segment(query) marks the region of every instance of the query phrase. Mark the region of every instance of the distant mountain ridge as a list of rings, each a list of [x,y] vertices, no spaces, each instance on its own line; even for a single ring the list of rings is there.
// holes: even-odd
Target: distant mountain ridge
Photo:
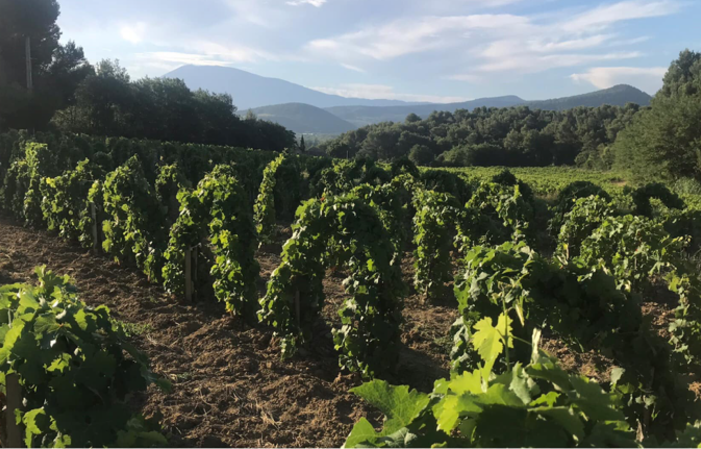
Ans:
[[[288,103],[286,104],[267,106],[256,108],[251,110],[259,119],[271,121],[279,124],[297,133],[330,134],[341,134],[356,129],[357,127],[325,110],[311,105],[300,103]]]
[[[560,111],[582,106],[587,107],[597,107],[606,104],[614,106],[624,106],[628,103],[633,103],[643,106],[649,106],[652,96],[632,86],[624,84],[620,84],[609,88],[585,94],[556,99],[536,101],[528,101],[523,104],[533,109],[554,110]]]
[[[418,104],[395,100],[375,100],[348,98],[324,93],[280,79],[264,77],[234,68],[214,66],[202,66],[186,65],[164,75],[165,78],[178,78],[183,80],[190,89],[202,89],[217,93],[227,93],[231,95],[240,112],[264,106],[291,103],[303,103],[322,108],[337,106],[350,106],[354,105],[373,106],[389,106]]]
[[[626,85],[618,85],[610,88],[581,95],[548,100],[534,101],[526,101],[516,96],[509,96],[490,98],[484,98],[465,102],[444,104],[429,104],[409,106],[376,107],[358,106],[343,106],[326,108],[326,110],[343,119],[359,127],[386,121],[398,122],[403,121],[409,114],[414,113],[423,118],[427,118],[433,111],[444,111],[453,112],[458,109],[472,110],[478,107],[502,107],[527,106],[533,109],[556,110],[565,110],[581,106],[590,107],[597,107],[606,104],[614,106],[623,106],[628,103],[634,103],[644,106],[648,106],[652,97],[646,93],[632,86]]]
[[[466,109],[470,110],[480,107],[509,107],[522,104],[526,101],[516,96],[502,96],[504,97],[484,98],[456,103],[411,105],[393,106],[382,107],[354,106],[342,106],[326,108],[326,110],[351,123],[359,127],[371,124],[387,121],[403,121],[409,114],[413,113],[423,118],[425,118],[436,110],[453,112],[458,109]]]
[[[316,91],[281,79],[264,77],[234,68],[211,66],[200,66],[186,65],[163,76],[183,79],[191,89],[201,88],[217,93],[229,93],[241,115],[251,108],[260,118],[278,123],[297,133],[338,134],[366,125],[389,121],[402,123],[411,112],[425,119],[434,111],[444,111],[453,112],[458,109],[472,110],[479,107],[504,107],[527,106],[533,109],[564,110],[581,106],[596,107],[606,104],[620,107],[632,102],[646,107],[653,97],[630,85],[619,85],[586,94],[548,100],[528,101],[514,95],[479,99],[463,102],[443,104],[437,103],[410,103],[397,100],[377,100],[348,98]]]

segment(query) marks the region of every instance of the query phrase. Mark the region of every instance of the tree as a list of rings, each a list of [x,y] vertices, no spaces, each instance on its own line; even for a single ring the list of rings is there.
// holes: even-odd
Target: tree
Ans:
[[[56,0],[0,0],[0,99],[4,105],[0,107],[0,127],[27,128],[45,128],[56,110],[71,104],[74,99],[74,92],[82,80],[91,73],[92,69],[85,59],[82,49],[71,42],[62,47],[59,43],[60,30],[56,22],[60,12],[59,6]],[[33,90],[29,91],[27,84],[26,56],[25,43],[29,37]]]
[[[434,159],[434,154],[432,150],[428,147],[423,145],[416,145],[410,150],[409,154],[409,158],[415,165],[420,166],[429,166]]]
[[[670,67],[664,78],[664,82],[663,86],[656,96],[669,98],[674,97],[696,96],[701,92],[701,54],[687,49],[680,53],[679,58],[671,63]]]
[[[94,73],[86,78],[76,91],[75,96],[75,104],[56,115],[55,122],[60,128],[73,132],[111,136],[135,137],[136,133],[130,128],[131,122],[128,112],[132,109],[133,99],[130,78],[126,70],[119,65],[119,61],[103,60],[97,64]]]
[[[25,64],[25,40],[28,36],[31,41],[32,67],[37,74],[51,63],[55,51],[59,46],[60,30],[56,22],[60,13],[58,2],[54,0],[0,0],[0,68],[8,84],[17,84],[25,86],[26,75]]]
[[[241,120],[236,114],[236,109],[229,94],[213,94],[205,90],[191,91],[182,80],[166,78],[148,78],[132,81],[125,69],[120,66],[118,61],[104,60],[97,64],[96,70],[83,81],[78,88],[72,105],[56,114],[53,122],[59,129],[71,132],[106,136],[144,138],[156,140],[200,143],[235,146],[277,151],[297,146],[294,134],[280,125],[260,120],[250,113],[246,120]]]
[[[334,141],[326,146],[326,153],[330,156],[336,158],[348,158],[355,155],[351,153],[350,146],[343,142],[339,141]]]
[[[637,114],[631,125],[619,134],[614,146],[616,165],[621,168],[630,169],[636,178],[642,180],[661,178],[672,180],[685,177],[701,180],[701,101],[701,53],[692,52],[685,50],[671,65],[664,79],[664,85],[651,103],[651,107]]]
[[[418,115],[414,113],[410,113],[406,118],[405,122],[408,124],[413,123],[420,122],[422,119]]]
[[[301,153],[305,153],[306,151],[306,146],[304,138],[304,136],[302,136],[300,142],[299,146],[299,150]]]

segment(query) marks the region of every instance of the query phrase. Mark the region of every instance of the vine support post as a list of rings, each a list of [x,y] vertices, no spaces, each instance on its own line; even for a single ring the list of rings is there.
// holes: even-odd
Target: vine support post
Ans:
[[[198,254],[199,250],[198,247],[195,247],[192,253],[192,259],[193,257],[192,266],[191,280],[192,290],[193,299],[197,300],[197,292],[194,286],[197,285],[198,265]]]
[[[295,310],[297,325],[299,327],[301,327],[301,323],[300,302],[300,295],[299,290],[296,290],[295,295]]]
[[[96,208],[94,202],[90,202],[90,214],[92,221],[92,227],[93,247],[94,251],[99,252],[99,241],[98,228]]]
[[[189,247],[185,251],[185,274],[185,299],[188,301],[192,301],[192,295],[193,291],[192,286],[192,251]]]
[[[4,447],[19,448],[23,447],[22,440],[22,428],[16,423],[15,410],[21,409],[22,403],[22,392],[18,374],[14,373],[6,376],[6,435],[7,439],[3,445]]]

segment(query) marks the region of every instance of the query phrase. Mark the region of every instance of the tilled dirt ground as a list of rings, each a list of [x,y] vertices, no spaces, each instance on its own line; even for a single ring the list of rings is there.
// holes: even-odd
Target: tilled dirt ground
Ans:
[[[44,264],[58,274],[69,274],[78,286],[81,298],[90,305],[107,304],[115,318],[130,324],[135,343],[150,356],[153,371],[173,382],[173,392],[166,394],[154,387],[136,401],[146,416],[162,415],[161,421],[172,445],[208,447],[336,447],[342,444],[356,421],[363,415],[376,422],[381,416],[348,391],[361,382],[357,376],[341,374],[337,365],[337,358],[330,338],[321,338],[292,360],[281,362],[277,344],[270,330],[263,327],[250,327],[226,315],[222,305],[206,301],[190,303],[166,295],[159,286],[151,284],[137,270],[124,267],[44,231],[28,229],[0,216],[0,283],[33,282],[35,266]],[[455,305],[427,306],[417,296],[406,299],[403,348],[392,381],[429,391],[435,379],[447,376],[448,360],[446,341],[450,326],[457,316]],[[336,319],[336,311],[344,297],[340,274],[329,274],[325,283],[327,297],[324,318],[332,324]],[[278,252],[274,250],[257,254],[261,267],[261,289],[279,262]]]
[[[248,326],[226,314],[222,306],[212,301],[189,302],[168,296],[159,286],[151,284],[135,269],[120,266],[106,257],[94,254],[47,232],[25,228],[0,216],[0,283],[33,282],[35,266],[44,264],[58,274],[69,274],[78,286],[81,298],[90,305],[107,304],[115,318],[127,323],[135,343],[150,356],[153,371],[173,382],[172,392],[166,394],[154,387],[134,401],[146,416],[159,416],[172,446],[221,447],[336,447],[342,444],[356,421],[363,416],[378,424],[381,415],[348,391],[362,382],[358,377],[340,372],[329,331],[339,321],[336,311],[346,296],[342,286],[343,272],[329,273],[324,281],[326,301],[316,340],[291,361],[280,361],[278,345],[269,328]],[[412,294],[404,300],[401,359],[388,382],[406,384],[426,392],[431,391],[435,379],[449,376],[450,327],[458,315],[455,301],[450,294],[435,304],[427,304],[418,295]],[[542,348],[557,356],[565,367],[601,381],[607,381],[612,362],[595,353],[576,353],[557,340],[545,339]],[[265,283],[278,264],[281,244],[262,248],[256,255],[261,267],[260,293],[264,293]],[[654,325],[663,336],[673,315],[673,305],[662,302],[645,304],[644,313],[654,317]],[[410,257],[406,257],[402,267],[408,285],[412,284],[413,270]],[[689,387],[701,396],[701,384],[694,382]],[[282,232],[281,242],[290,234],[288,229]]]

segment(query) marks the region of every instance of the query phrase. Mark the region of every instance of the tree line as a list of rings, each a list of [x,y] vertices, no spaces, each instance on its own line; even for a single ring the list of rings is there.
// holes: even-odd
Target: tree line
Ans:
[[[295,147],[295,134],[281,126],[249,116],[243,119],[238,116],[231,96],[202,90],[192,91],[179,79],[146,78],[133,81],[117,61],[104,60],[92,66],[85,57],[83,49],[72,42],[62,45],[59,41],[62,32],[56,23],[61,11],[57,0],[0,0],[0,129],[54,130],[105,136],[114,136],[245,147],[277,151]],[[32,84],[27,78],[27,43],[31,57]]]
[[[597,166],[605,163],[601,158],[602,148],[611,144],[619,132],[629,124],[640,108],[633,103],[622,107],[604,105],[597,108],[580,107],[565,111],[533,110],[526,106],[507,108],[477,108],[471,111],[461,109],[453,113],[436,111],[424,120],[411,113],[403,123],[380,123],[346,133],[334,140],[324,144],[327,153],[336,157],[354,156],[386,161],[407,157],[418,165],[449,166],[515,166],[582,165]]]

